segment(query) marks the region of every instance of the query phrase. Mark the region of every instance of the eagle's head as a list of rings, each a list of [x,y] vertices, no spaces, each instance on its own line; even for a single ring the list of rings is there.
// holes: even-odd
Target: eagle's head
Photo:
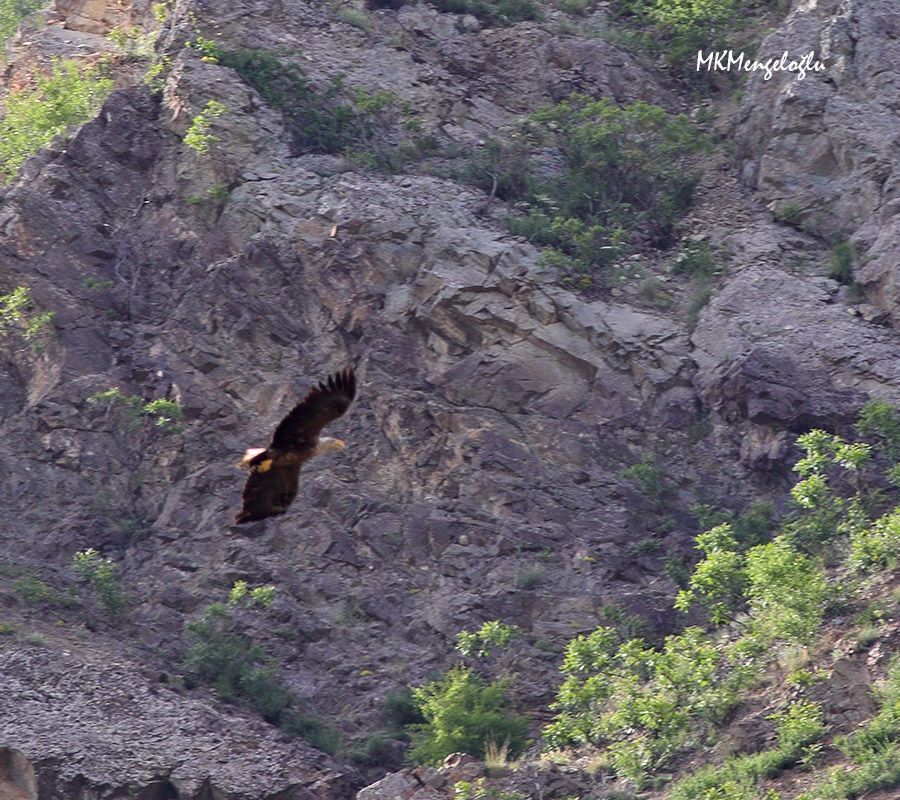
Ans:
[[[330,437],[320,437],[316,450],[315,455],[319,455],[333,451],[340,451],[345,449],[346,445],[344,441]]]

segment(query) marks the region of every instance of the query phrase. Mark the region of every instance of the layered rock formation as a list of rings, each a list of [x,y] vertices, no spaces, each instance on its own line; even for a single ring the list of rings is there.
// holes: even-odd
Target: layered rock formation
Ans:
[[[563,288],[533,246],[505,231],[502,205],[445,177],[367,173],[334,156],[294,155],[281,118],[235,72],[182,45],[199,34],[238,47],[289,51],[320,86],[341,72],[346,86],[393,91],[441,141],[467,147],[507,130],[527,111],[577,90],[627,103],[641,98],[678,111],[681,102],[628,54],[602,39],[558,34],[553,20],[490,30],[421,5],[371,12],[368,34],[316,3],[176,3],[156,46],[171,59],[163,92],[139,85],[114,91],[95,120],[31,158],[1,198],[0,294],[26,284],[38,311],[55,313],[55,335],[41,352],[9,338],[0,367],[0,519],[6,532],[0,554],[11,577],[31,568],[61,590],[74,581],[67,568],[75,552],[94,546],[117,563],[131,601],[124,620],[96,620],[78,637],[78,614],[61,609],[56,621],[37,619],[3,577],[3,605],[44,637],[44,646],[12,640],[0,653],[21,701],[0,705],[0,742],[35,770],[35,784],[16,779],[25,793],[67,798],[89,790],[103,797],[351,797],[358,774],[198,690],[185,695],[157,676],[177,670],[186,646],[182,627],[239,580],[277,586],[278,600],[248,628],[281,663],[281,678],[308,714],[331,717],[348,740],[378,728],[384,696],[401,685],[421,682],[449,664],[457,632],[496,618],[528,632],[517,692],[523,707],[543,708],[554,690],[561,643],[596,626],[609,606],[619,606],[666,630],[673,586],[662,564],[690,553],[696,501],[738,509],[755,490],[783,491],[793,435],[814,425],[842,431],[870,394],[898,401],[894,330],[863,316],[827,272],[828,251],[819,240],[775,222],[764,204],[794,201],[806,209],[835,197],[828,213],[854,227],[860,247],[875,247],[892,230],[885,149],[874,125],[841,142],[857,156],[816,157],[830,115],[812,108],[805,116],[815,148],[784,117],[821,94],[889,116],[889,69],[873,84],[865,80],[865,47],[830,56],[828,71],[799,82],[751,82],[736,129],[747,161],[707,173],[685,230],[730,253],[731,267],[695,326],[640,300],[633,287],[588,297]],[[247,446],[262,446],[273,425],[311,381],[350,362],[358,366],[360,400],[335,428],[349,449],[309,466],[290,514],[242,529],[231,526],[243,479],[233,465]],[[119,11],[75,3],[57,8],[62,21],[12,43],[17,63],[41,63],[71,27],[99,50]],[[860,41],[888,30],[848,2],[835,10],[806,3],[764,45],[773,50],[852,23]],[[182,434],[170,435],[150,423],[131,431],[89,397],[114,387],[143,400],[177,400],[187,413]],[[665,499],[644,497],[619,473],[647,457],[665,471]],[[206,156],[187,147],[182,137],[211,99],[227,107],[210,128],[217,140]],[[858,274],[888,308],[893,271],[876,259]],[[122,19],[151,26],[137,5]],[[742,166],[755,191],[730,179]]]

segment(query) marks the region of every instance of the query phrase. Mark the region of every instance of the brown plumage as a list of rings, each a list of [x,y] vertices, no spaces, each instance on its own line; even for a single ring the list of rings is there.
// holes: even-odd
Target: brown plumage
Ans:
[[[276,427],[267,449],[248,449],[239,465],[251,470],[243,491],[241,512],[235,518],[238,524],[285,513],[295,498],[302,464],[317,455],[334,450],[344,450],[344,442],[328,437],[319,437],[319,433],[325,425],[344,414],[356,393],[355,375],[351,366],[316,385],[310,391]]]

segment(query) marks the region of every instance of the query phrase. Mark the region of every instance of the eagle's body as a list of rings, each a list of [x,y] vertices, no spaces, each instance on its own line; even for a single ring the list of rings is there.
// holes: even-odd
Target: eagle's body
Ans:
[[[252,448],[247,450],[239,465],[250,470],[243,492],[243,507],[235,519],[238,524],[285,513],[297,494],[300,470],[303,463],[325,452],[344,449],[344,442],[328,437],[320,437],[319,433],[324,426],[345,413],[357,391],[352,368],[347,368],[315,386],[308,394],[278,425],[267,448]]]

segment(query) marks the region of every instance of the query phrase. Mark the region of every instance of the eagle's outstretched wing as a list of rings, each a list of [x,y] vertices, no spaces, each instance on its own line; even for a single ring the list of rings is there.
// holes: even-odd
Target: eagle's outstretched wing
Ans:
[[[310,391],[279,424],[273,433],[270,448],[300,447],[313,444],[322,428],[327,424],[340,416],[346,411],[355,395],[356,389],[355,375],[351,366],[316,385]]]
[[[290,506],[297,493],[301,464],[298,459],[287,463],[272,463],[265,471],[258,469],[251,470],[244,487],[242,497],[242,509],[236,518],[236,523],[249,522],[284,513]]]

